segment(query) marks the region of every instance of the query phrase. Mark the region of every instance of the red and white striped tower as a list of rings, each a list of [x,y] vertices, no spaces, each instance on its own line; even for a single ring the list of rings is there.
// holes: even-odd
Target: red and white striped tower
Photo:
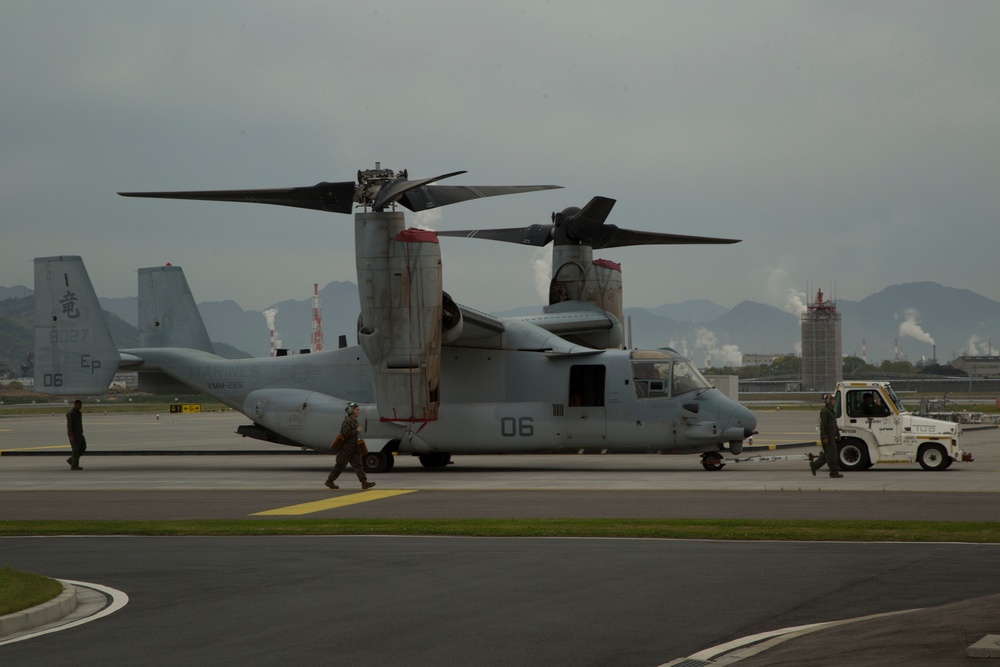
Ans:
[[[861,351],[862,349],[861,359],[867,364],[867,351],[866,340],[862,338],[861,345]]]
[[[322,318],[321,319],[320,308],[318,293],[318,284],[314,283],[314,289],[312,315],[311,346],[313,352],[319,352],[323,350]]]

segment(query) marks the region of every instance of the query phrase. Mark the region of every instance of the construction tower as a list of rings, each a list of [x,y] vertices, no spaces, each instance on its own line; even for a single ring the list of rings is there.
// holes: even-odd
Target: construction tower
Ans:
[[[312,309],[311,338],[311,350],[314,352],[319,352],[323,350],[322,318],[320,312],[320,305],[318,293],[318,284],[314,283],[314,289]]]
[[[841,327],[841,316],[833,300],[824,300],[823,290],[818,290],[815,301],[809,304],[801,319],[802,369],[802,386],[803,390],[832,391],[837,382],[842,381],[843,371]]]

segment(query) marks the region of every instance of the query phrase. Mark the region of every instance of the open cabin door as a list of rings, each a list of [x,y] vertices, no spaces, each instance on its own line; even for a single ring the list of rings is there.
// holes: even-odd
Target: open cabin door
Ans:
[[[606,366],[599,364],[570,366],[569,383],[569,393],[565,415],[567,423],[567,433],[572,444],[587,445],[601,444],[605,442],[607,431],[607,415],[605,401]]]

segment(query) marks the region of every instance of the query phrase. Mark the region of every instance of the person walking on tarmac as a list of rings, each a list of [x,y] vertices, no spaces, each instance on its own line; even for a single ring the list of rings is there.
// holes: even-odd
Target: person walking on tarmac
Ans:
[[[86,439],[83,434],[82,417],[82,400],[75,400],[71,409],[66,413],[67,425],[67,433],[72,452],[71,456],[66,460],[72,470],[83,470],[79,464],[81,456],[85,453],[87,446]]]
[[[358,418],[361,408],[355,403],[351,402],[345,408],[346,416],[342,423],[338,439],[343,440],[339,447],[334,446],[336,453],[336,462],[325,483],[328,488],[336,490],[340,487],[334,483],[349,462],[357,476],[364,490],[375,486],[375,482],[369,482],[364,471],[360,447],[358,441],[359,429]]]
[[[810,460],[811,473],[814,477],[819,469],[824,465],[828,465],[830,478],[843,478],[839,470],[839,455],[837,443],[840,439],[840,434],[833,408],[835,401],[835,394],[823,394],[824,405],[820,412],[819,425],[822,447],[821,455]]]

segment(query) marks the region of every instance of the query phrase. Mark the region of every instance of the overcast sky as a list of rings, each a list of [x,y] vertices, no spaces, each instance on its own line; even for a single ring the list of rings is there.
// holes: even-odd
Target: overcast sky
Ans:
[[[350,179],[376,162],[418,178],[467,169],[445,184],[559,184],[566,189],[460,203],[410,221],[439,230],[547,223],[551,213],[601,195],[619,200],[608,221],[625,228],[745,239],[733,246],[658,246],[596,251],[594,255],[622,263],[626,308],[707,299],[728,307],[748,299],[783,307],[817,288],[833,288],[839,299],[857,300],[892,284],[930,280],[1000,300],[1000,3],[991,1],[811,2],[451,2],[150,2],[6,2],[0,5],[0,202],[0,286],[32,285],[32,257],[81,254],[102,297],[134,296],[137,268],[171,263],[183,266],[197,301],[235,299],[243,308],[261,310],[282,299],[311,297],[313,283],[355,281],[352,217],[271,206],[120,198],[117,191],[288,187]],[[445,289],[459,302],[487,312],[540,303],[549,251],[463,239],[442,239]]]

